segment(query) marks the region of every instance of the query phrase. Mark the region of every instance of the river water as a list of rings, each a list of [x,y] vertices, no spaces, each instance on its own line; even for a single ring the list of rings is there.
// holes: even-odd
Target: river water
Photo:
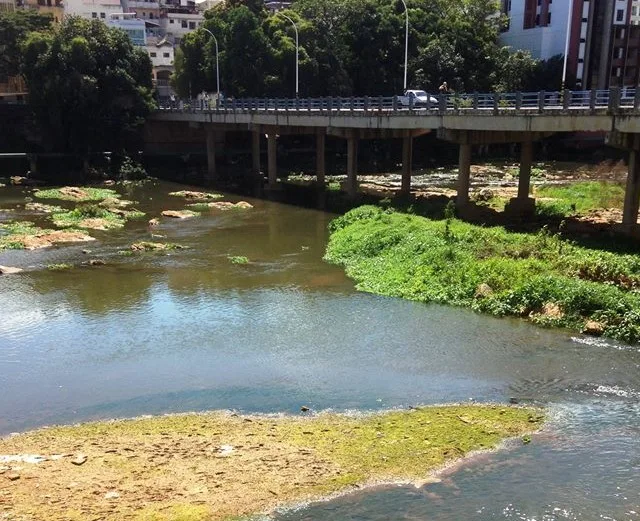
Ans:
[[[92,232],[98,241],[32,252],[0,251],[0,264],[25,268],[25,273],[0,278],[0,435],[54,423],[171,412],[231,408],[246,412],[297,412],[303,404],[317,410],[371,410],[467,400],[507,402],[511,398],[548,407],[548,427],[529,444],[513,443],[501,452],[482,456],[444,474],[440,483],[420,487],[389,487],[365,491],[277,514],[279,520],[473,520],[496,519],[549,520],[640,520],[640,348],[540,328],[515,320],[500,320],[457,309],[358,293],[340,268],[322,262],[330,213],[251,199],[254,210],[215,213],[184,221],[162,219],[161,225],[150,229],[144,219],[112,232]],[[122,193],[152,218],[165,209],[182,209],[184,201],[166,194],[185,187],[157,181]],[[23,207],[29,189],[0,187],[0,208],[14,208],[12,213],[0,212],[0,220],[27,218],[46,225],[46,217],[25,214]],[[152,239],[152,233],[190,248],[169,253],[117,254],[133,242]],[[46,265],[64,262],[76,265],[72,271],[47,271]],[[88,267],[80,264],[93,257],[107,261],[105,266]],[[251,262],[245,265],[232,264],[227,257],[245,255]]]

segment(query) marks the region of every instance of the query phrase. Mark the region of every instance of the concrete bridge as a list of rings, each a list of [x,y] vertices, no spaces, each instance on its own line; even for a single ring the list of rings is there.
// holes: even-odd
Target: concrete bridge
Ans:
[[[208,179],[216,180],[215,148],[223,134],[229,131],[246,131],[252,133],[252,170],[255,176],[261,175],[260,154],[260,134],[267,134],[268,187],[277,187],[276,136],[285,134],[316,135],[316,173],[319,184],[324,187],[325,171],[325,136],[334,136],[347,140],[347,193],[354,198],[357,194],[357,157],[359,140],[397,138],[403,140],[401,193],[408,194],[411,187],[413,137],[436,131],[438,138],[459,145],[459,171],[456,205],[462,209],[469,201],[470,173],[473,146],[500,143],[519,143],[521,147],[518,194],[507,206],[507,211],[522,216],[531,215],[535,209],[535,200],[529,197],[534,142],[559,132],[606,132],[608,145],[628,150],[629,166],[623,215],[623,222],[631,231],[637,228],[640,193],[640,88],[627,90],[540,92],[534,93],[441,95],[422,106],[403,106],[397,97],[286,99],[237,99],[214,103],[204,100],[180,100],[162,104],[150,120],[153,126],[162,122],[185,123],[184,129],[196,126],[205,128],[208,163]]]

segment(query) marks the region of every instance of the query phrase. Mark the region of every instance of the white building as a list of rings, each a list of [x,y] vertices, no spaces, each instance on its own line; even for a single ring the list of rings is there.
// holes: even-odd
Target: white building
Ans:
[[[89,19],[101,19],[106,23],[112,14],[122,13],[123,9],[119,0],[64,0],[64,11],[65,15],[74,15]]]
[[[545,60],[559,54],[564,55],[566,43],[566,34],[570,0],[557,0],[553,2],[531,2],[520,0],[508,0],[504,3],[505,13],[509,18],[509,25],[508,30],[502,33],[500,39],[502,43],[515,49],[524,49],[529,50],[534,58]],[[534,6],[536,10],[532,12]]]
[[[197,29],[204,21],[204,15],[198,12],[189,12],[187,9],[182,12],[178,12],[178,8],[167,11],[166,17],[161,18],[161,22],[160,29],[167,37],[174,40],[176,46],[179,45],[181,39],[188,33]]]

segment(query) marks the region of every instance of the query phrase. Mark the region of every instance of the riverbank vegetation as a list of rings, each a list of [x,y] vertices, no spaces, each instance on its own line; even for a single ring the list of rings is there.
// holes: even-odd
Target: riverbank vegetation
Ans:
[[[79,202],[100,201],[108,199],[117,199],[121,196],[114,190],[106,188],[84,187],[64,187],[60,188],[56,188],[37,190],[33,193],[34,197],[41,199],[57,199],[61,200]]]
[[[421,408],[357,416],[326,414],[308,417],[240,416],[226,413],[192,414],[49,428],[0,440],[0,455],[29,455],[39,463],[8,463],[0,488],[15,518],[27,515],[53,521],[73,519],[125,519],[164,521],[179,519],[215,521],[270,511],[277,507],[377,482],[426,482],[433,471],[466,455],[471,451],[494,449],[504,438],[522,436],[540,428],[543,418],[539,410],[492,405],[481,406],[468,405]]]
[[[581,247],[544,228],[535,234],[511,233],[500,227],[486,228],[466,223],[452,218],[451,213],[445,221],[437,221],[371,206],[362,206],[333,221],[326,256],[327,260],[344,266],[349,276],[354,279],[360,290],[424,302],[434,302],[466,307],[497,316],[514,316],[526,318],[540,325],[563,327],[633,343],[640,342],[640,255],[619,254]]]

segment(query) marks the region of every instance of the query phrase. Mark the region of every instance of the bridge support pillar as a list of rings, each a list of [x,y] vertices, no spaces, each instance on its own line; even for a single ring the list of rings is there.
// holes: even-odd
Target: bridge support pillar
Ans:
[[[460,209],[466,206],[469,202],[470,177],[471,157],[472,150],[470,143],[463,143],[459,145],[459,169],[457,190],[456,207]]]
[[[637,227],[638,216],[640,204],[640,151],[632,149],[629,152],[628,173],[627,178],[622,223],[632,230]]]
[[[260,130],[252,130],[252,175],[257,179],[259,179],[261,175],[260,154]]]
[[[316,136],[316,181],[318,185],[323,188],[325,187],[325,155],[326,135],[323,133],[318,133]]]
[[[533,142],[529,140],[521,142],[521,155],[520,162],[518,192],[517,197],[511,199],[505,208],[505,213],[521,219],[535,216],[535,199],[529,197],[531,174],[531,170],[533,159]]]
[[[207,161],[207,172],[206,181],[217,181],[217,173],[215,156],[216,150],[216,132],[211,128],[206,128],[206,139]]]
[[[402,177],[400,194],[408,196],[410,193],[411,186],[412,166],[413,144],[413,136],[405,136],[403,139],[402,162]]]
[[[28,156],[30,169],[29,176],[33,176],[33,175],[37,174],[37,157],[35,154],[31,154]]]
[[[358,190],[357,171],[358,138],[354,136],[347,137],[347,178],[346,189],[347,193],[350,198],[356,198]]]
[[[277,149],[276,134],[275,129],[270,129],[268,135],[268,188],[275,188],[277,185]]]

